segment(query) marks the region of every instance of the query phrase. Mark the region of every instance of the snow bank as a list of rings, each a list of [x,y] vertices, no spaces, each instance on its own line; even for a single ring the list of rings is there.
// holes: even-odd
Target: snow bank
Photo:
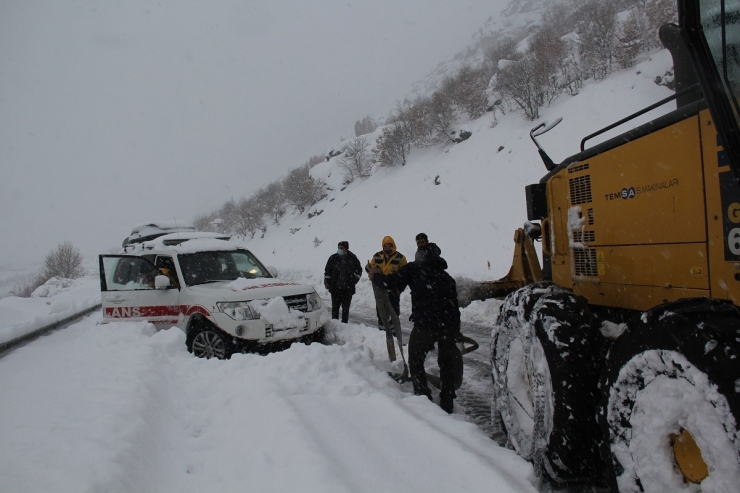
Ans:
[[[0,299],[0,343],[7,342],[32,332],[40,328],[84,311],[100,303],[100,284],[97,276],[90,276],[73,280],[63,280],[52,278],[34,291],[31,298],[21,298],[12,296]]]

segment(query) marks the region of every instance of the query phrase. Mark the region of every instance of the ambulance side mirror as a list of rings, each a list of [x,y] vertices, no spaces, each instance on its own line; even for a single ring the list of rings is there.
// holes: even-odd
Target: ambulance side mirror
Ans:
[[[154,282],[155,286],[155,289],[159,290],[162,289],[168,289],[171,285],[170,279],[166,276],[162,275],[157,275],[155,278]]]

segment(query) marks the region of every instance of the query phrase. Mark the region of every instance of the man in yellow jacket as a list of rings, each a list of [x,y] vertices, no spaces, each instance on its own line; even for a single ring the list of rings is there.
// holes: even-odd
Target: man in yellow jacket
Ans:
[[[385,236],[382,241],[382,250],[374,254],[369,263],[370,268],[377,266],[381,269],[382,274],[386,275],[395,273],[403,266],[407,264],[407,260],[405,256],[397,251],[394,239],[390,236]],[[391,303],[396,313],[400,317],[400,291],[393,290],[389,290],[388,294]],[[378,312],[378,322],[380,330],[385,330],[381,319]]]

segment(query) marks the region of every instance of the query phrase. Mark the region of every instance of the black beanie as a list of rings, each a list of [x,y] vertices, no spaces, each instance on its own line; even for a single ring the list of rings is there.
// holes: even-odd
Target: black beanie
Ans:
[[[349,250],[349,245],[348,241],[340,241],[338,244],[338,246],[342,246],[347,250]]]
[[[428,240],[428,236],[424,233],[419,233],[418,235],[417,233],[415,240],[417,241],[424,240]]]

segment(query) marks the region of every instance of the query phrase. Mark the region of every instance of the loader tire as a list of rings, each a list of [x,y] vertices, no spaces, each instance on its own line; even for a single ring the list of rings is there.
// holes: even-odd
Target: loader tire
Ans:
[[[599,430],[595,415],[598,398],[598,377],[603,365],[604,341],[588,309],[586,300],[553,283],[538,283],[521,289],[507,297],[502,305],[494,328],[491,359],[494,394],[492,405],[492,423],[499,423],[509,443],[519,455],[532,462],[538,476],[547,476],[556,482],[597,477],[604,468],[599,455]]]
[[[681,300],[663,305],[646,312],[636,324],[628,329],[611,348],[608,363],[601,380],[603,395],[599,411],[599,419],[604,437],[602,453],[610,470],[611,490],[622,492],[655,492],[676,491],[735,492],[740,484],[740,343],[740,309],[732,303],[701,298]]]

